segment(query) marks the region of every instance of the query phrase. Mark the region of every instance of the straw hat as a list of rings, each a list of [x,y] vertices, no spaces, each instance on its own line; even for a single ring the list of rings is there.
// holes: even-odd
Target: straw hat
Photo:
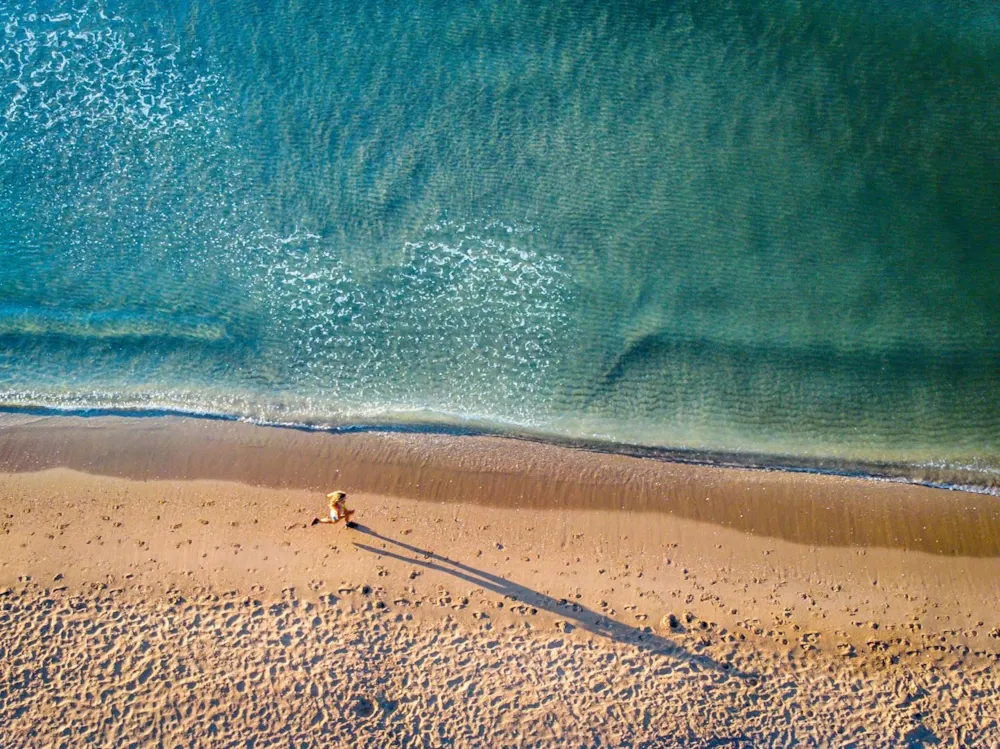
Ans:
[[[333,501],[339,500],[347,497],[347,493],[339,490],[326,494],[327,498]]]

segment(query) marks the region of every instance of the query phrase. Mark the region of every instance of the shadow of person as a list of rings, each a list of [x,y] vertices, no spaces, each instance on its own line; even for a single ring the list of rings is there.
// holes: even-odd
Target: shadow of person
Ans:
[[[355,546],[362,550],[428,569],[446,573],[476,586],[481,587],[530,608],[543,609],[572,621],[574,625],[594,634],[614,641],[631,645],[645,651],[682,660],[694,667],[718,672],[727,676],[750,680],[753,684],[759,679],[758,675],[737,670],[728,663],[721,663],[706,655],[692,652],[674,642],[658,636],[648,628],[640,629],[620,622],[565,599],[556,599],[498,576],[437,554],[382,535],[363,525],[357,524],[355,530],[406,552],[411,556],[387,549],[356,542]]]

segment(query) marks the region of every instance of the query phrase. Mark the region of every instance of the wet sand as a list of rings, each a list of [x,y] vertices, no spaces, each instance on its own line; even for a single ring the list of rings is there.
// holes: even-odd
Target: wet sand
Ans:
[[[361,745],[785,745],[795,740],[825,745],[997,745],[1000,737],[1000,508],[995,497],[849,478],[679,465],[493,438],[367,433],[332,435],[187,419],[41,418],[7,415],[0,423],[0,745],[79,743],[87,738],[126,743],[250,745],[355,742]],[[333,487],[350,491],[360,527],[310,525]]]

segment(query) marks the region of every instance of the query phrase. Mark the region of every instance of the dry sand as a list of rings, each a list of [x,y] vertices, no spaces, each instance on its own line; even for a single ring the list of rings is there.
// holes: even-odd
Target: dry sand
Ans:
[[[327,435],[182,419],[7,418],[0,425],[0,714],[0,746],[154,745],[573,746],[866,746],[1000,746],[1000,504],[994,497],[845,478],[677,465],[490,438],[389,434]],[[350,490],[360,527],[311,525],[333,487]]]

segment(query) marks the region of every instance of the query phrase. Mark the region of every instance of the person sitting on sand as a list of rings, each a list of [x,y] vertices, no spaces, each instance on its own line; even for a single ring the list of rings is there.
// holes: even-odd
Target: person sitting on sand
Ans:
[[[327,494],[329,502],[329,518],[314,518],[313,524],[322,523],[334,524],[343,519],[348,527],[353,527],[354,525],[351,519],[355,511],[346,508],[346,493],[338,490]]]

